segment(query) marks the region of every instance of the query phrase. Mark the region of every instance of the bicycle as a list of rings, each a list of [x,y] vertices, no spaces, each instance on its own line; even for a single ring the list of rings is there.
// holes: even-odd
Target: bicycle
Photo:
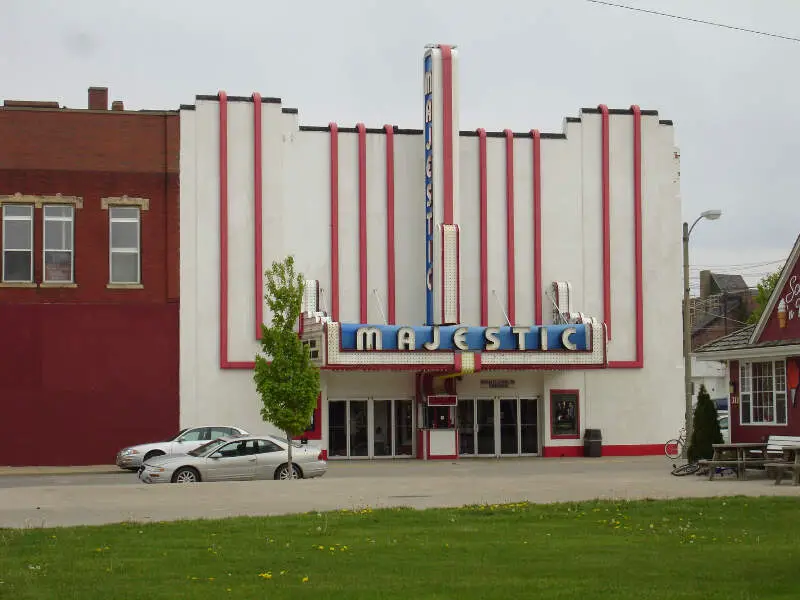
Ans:
[[[664,447],[664,451],[667,458],[674,459],[685,457],[686,447],[686,432],[685,428],[681,428],[677,438],[674,438],[667,441]]]

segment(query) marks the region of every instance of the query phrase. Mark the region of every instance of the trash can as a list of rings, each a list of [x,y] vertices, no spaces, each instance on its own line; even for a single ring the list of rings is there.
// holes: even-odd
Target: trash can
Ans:
[[[584,457],[602,457],[602,437],[600,429],[586,429],[584,436]]]

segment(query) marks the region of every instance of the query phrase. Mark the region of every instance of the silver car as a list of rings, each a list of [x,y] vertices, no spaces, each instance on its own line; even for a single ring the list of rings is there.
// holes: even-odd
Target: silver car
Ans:
[[[137,471],[143,462],[158,456],[176,454],[184,454],[201,446],[212,440],[225,436],[237,436],[248,435],[248,432],[238,427],[228,426],[200,426],[181,430],[178,434],[164,441],[143,444],[127,447],[118,452],[116,458],[116,465],[123,469]]]
[[[307,478],[321,477],[327,470],[327,463],[321,448],[292,441],[292,472],[288,467],[288,441],[284,438],[267,435],[248,435],[241,437],[225,437],[214,440],[183,455],[153,457],[146,461],[138,471],[138,478],[145,483],[191,483],[204,481]]]

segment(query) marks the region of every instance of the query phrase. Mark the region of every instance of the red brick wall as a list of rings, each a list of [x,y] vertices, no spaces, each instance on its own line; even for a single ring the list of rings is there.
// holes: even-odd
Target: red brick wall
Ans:
[[[0,288],[0,435],[5,442],[0,450],[0,465],[52,465],[109,464],[122,446],[162,439],[178,430],[179,413],[178,386],[179,217],[179,124],[177,114],[146,114],[121,112],[0,109],[0,194],[79,196],[84,206],[75,210],[74,265],[76,288]],[[109,278],[109,214],[101,205],[101,198],[123,196],[148,198],[149,210],[141,212],[141,289],[106,289]],[[34,210],[34,282],[42,281],[42,209]]]

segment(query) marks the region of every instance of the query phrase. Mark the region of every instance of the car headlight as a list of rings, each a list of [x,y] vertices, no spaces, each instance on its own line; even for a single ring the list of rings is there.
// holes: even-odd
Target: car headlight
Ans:
[[[127,448],[122,451],[121,454],[125,456],[130,455],[139,454],[139,451],[135,449],[131,448]]]

